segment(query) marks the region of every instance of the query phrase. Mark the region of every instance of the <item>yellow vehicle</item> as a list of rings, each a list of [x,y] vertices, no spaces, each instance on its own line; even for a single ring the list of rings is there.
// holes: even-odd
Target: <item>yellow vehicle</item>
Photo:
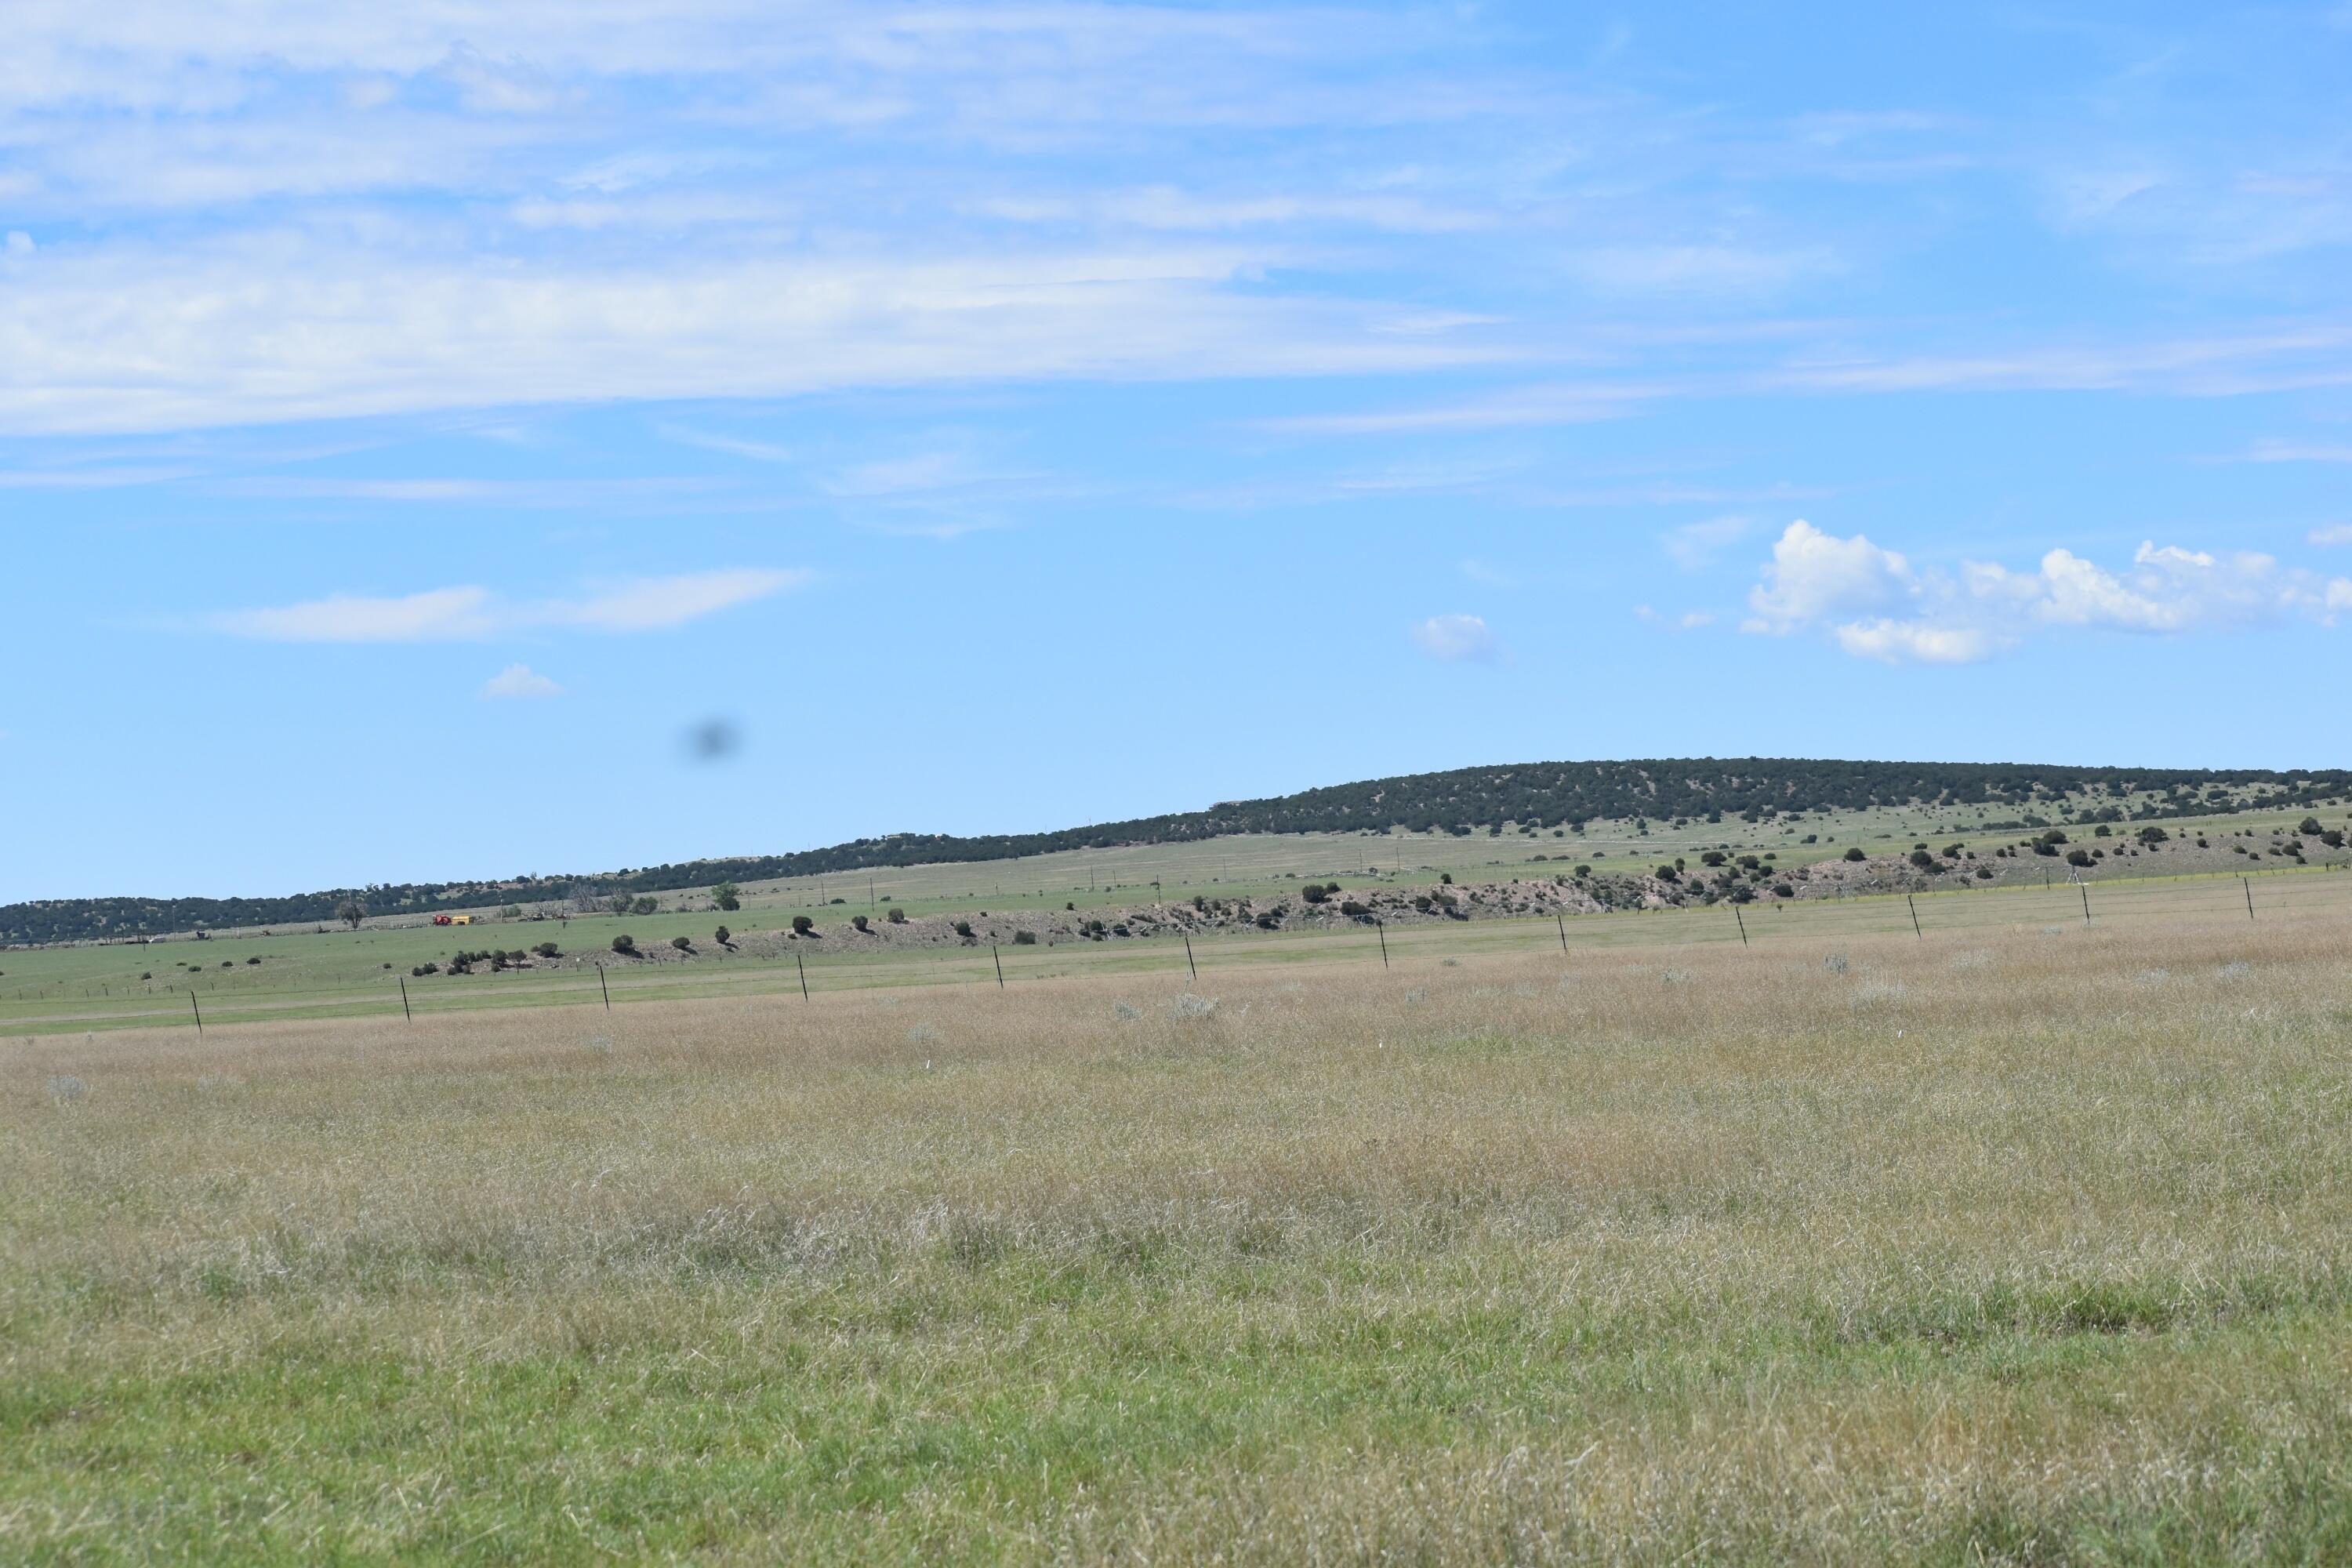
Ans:
[[[469,914],[458,914],[451,917],[450,923],[454,925],[469,925],[474,923],[475,917]]]

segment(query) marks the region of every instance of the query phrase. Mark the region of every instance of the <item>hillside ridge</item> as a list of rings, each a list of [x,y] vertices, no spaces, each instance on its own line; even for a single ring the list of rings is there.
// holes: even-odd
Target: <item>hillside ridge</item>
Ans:
[[[513,898],[543,898],[576,883],[648,893],[707,885],[930,864],[1014,859],[1062,851],[1193,841],[1243,834],[1416,831],[1463,836],[1507,825],[1541,828],[1605,820],[1736,816],[1752,824],[1790,815],[1896,805],[1979,805],[2016,812],[2006,826],[2163,817],[2314,805],[2352,793],[2352,772],[2168,769],[1743,757],[1514,763],[1386,777],[1175,813],[1039,833],[975,836],[900,833],[780,855],[726,857],[606,872],[341,888],[274,898],[181,899],[124,896],[34,900],[0,907],[0,944],[122,939],[216,927],[331,921],[341,901],[357,897],[373,912],[426,913]]]

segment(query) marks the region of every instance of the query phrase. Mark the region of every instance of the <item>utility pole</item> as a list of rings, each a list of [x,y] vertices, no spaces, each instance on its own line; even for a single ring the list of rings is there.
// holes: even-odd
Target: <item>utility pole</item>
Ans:
[[[1924,936],[1916,912],[1916,902],[1912,895],[1906,893],[1906,905],[1909,909],[1915,927],[1915,936],[1923,942]]]
[[[604,966],[600,963],[595,965],[600,980],[600,990],[603,995],[604,1009],[609,1013],[611,1009],[608,983],[605,978]]]
[[[992,955],[994,962],[996,973],[1001,990],[1004,989],[1004,980],[1001,959],[1001,952],[996,944],[992,943]]]
[[[1385,942],[1385,922],[1376,920],[1375,923],[1380,935],[1380,941],[1384,970],[1390,967],[1388,952]]]
[[[404,1019],[413,1025],[413,1013],[410,1008],[408,996],[405,990],[404,978],[400,978],[399,983],[404,1008]]]
[[[1194,960],[1189,939],[1189,932],[1183,934],[1183,939],[1189,968],[1192,982],[1197,984],[1197,965]]]
[[[809,991],[805,976],[804,958],[796,949],[794,953],[801,985],[803,994],[804,1003],[810,1000]]]

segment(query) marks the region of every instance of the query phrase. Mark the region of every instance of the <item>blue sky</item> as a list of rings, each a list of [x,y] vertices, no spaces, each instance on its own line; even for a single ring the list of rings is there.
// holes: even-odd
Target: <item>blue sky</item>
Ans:
[[[0,897],[210,893],[644,864],[895,831],[1048,828],[1391,773],[1538,757],[1771,753],[2200,765],[2352,764],[2336,707],[2352,628],[2352,5],[2293,5],[1715,6],[807,4],[759,0],[437,0],[429,5],[15,0],[0,44]],[[689,738],[716,722],[738,743],[712,757]]]

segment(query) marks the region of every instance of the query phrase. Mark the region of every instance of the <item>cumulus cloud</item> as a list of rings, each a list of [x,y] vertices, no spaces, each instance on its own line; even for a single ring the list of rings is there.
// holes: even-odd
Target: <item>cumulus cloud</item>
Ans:
[[[1885,610],[1917,594],[1917,584],[1904,556],[1877,547],[1864,534],[1841,540],[1801,520],[1790,523],[1773,547],[1772,560],[1762,568],[1762,580],[1749,594],[1753,616],[1742,629],[1781,634],[1835,616]]]
[[[1965,561],[1956,573],[1916,570],[1903,555],[1874,544],[1864,534],[1840,539],[1800,520],[1784,530],[1748,598],[1753,614],[1741,630],[1774,636],[1822,629],[1848,654],[1890,663],[1964,664],[1989,658],[2035,634],[2068,628],[2160,636],[2247,628],[2300,617],[2327,623],[2352,607],[2352,579],[2326,579],[2258,552],[2219,553],[2142,542],[2126,568],[2112,570],[2063,547],[2051,549],[2032,570]]]
[[[1491,661],[1500,653],[1497,639],[1481,616],[1465,614],[1449,614],[1433,616],[1411,627],[1411,636],[1417,646],[1428,656],[1447,662]]]
[[[580,596],[530,601],[509,601],[478,585],[456,586],[394,597],[338,595],[289,605],[223,612],[202,622],[207,629],[257,640],[353,644],[478,640],[513,631],[557,626],[618,634],[667,628],[806,584],[811,574],[803,571],[739,568],[635,581]]]
[[[478,694],[485,699],[506,700],[546,699],[561,695],[562,688],[553,680],[534,671],[526,664],[516,662],[485,683]]]
[[[1975,628],[1937,626],[1924,621],[1902,621],[1883,618],[1838,626],[1833,631],[1840,647],[1849,654],[1891,663],[1962,664],[1980,661],[1993,653],[1996,644],[1987,633]]]
[[[2352,545],[2352,522],[2318,527],[2311,531],[2307,536],[2308,542],[2316,546],[2331,546]]]

